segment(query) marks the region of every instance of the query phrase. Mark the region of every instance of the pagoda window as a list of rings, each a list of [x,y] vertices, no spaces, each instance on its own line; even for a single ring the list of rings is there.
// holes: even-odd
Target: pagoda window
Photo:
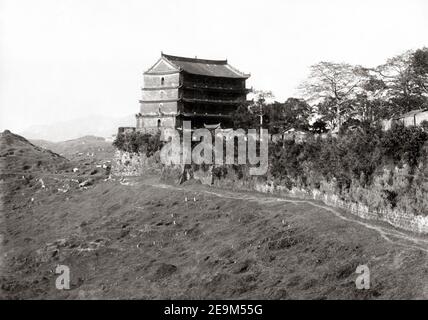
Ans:
[[[163,86],[165,81],[164,77],[162,77],[161,80],[161,85]]]
[[[157,127],[159,128],[161,125],[161,121],[159,118],[157,121]]]

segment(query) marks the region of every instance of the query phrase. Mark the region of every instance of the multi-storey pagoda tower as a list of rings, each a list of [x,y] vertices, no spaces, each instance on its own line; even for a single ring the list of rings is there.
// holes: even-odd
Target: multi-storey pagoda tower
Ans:
[[[211,60],[173,56],[162,53],[160,59],[149,69],[144,74],[144,84],[142,98],[140,102],[140,113],[136,114],[137,122],[136,129],[145,132],[156,132],[161,129],[168,128],[181,128],[183,121],[190,120],[193,128],[211,127],[220,124],[222,128],[230,128],[232,124],[231,116],[238,106],[247,102],[246,96],[249,91],[246,87],[245,82],[249,75],[241,72],[228,64],[227,60]]]

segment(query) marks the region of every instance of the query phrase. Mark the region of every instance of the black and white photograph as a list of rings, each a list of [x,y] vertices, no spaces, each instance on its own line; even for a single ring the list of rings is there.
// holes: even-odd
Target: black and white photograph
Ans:
[[[260,317],[274,311],[266,304],[286,300],[428,300],[428,2],[424,0],[220,0],[214,1],[198,0],[0,0],[0,300],[134,300],[153,308],[157,319],[182,319]]]

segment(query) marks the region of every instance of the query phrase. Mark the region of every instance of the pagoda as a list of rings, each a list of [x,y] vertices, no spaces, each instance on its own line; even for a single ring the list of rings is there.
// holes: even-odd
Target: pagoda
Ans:
[[[211,128],[215,127],[232,128],[232,115],[239,106],[247,103],[247,94],[250,90],[246,88],[246,81],[250,75],[243,73],[230,65],[226,60],[212,60],[174,56],[161,53],[161,56],[155,64],[144,73],[144,85],[142,89],[142,97],[140,101],[140,111],[136,116],[136,130],[148,133],[154,133],[166,128],[181,129],[184,121],[191,121],[192,128]]]

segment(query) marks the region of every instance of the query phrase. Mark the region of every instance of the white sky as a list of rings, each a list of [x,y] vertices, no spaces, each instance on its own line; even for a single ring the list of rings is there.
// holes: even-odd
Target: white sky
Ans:
[[[213,59],[227,58],[231,64],[242,71],[252,73],[247,86],[273,91],[278,101],[297,94],[296,88],[307,74],[310,65],[323,60],[352,63],[373,66],[380,64],[387,58],[407,50],[428,46],[428,0],[378,1],[355,0],[350,1],[316,0],[243,1],[229,0],[204,1],[82,0],[0,0],[0,130],[7,129],[19,131],[31,125],[49,123],[95,114],[123,116],[138,112],[143,71],[150,67],[160,55],[160,51],[170,54]]]

